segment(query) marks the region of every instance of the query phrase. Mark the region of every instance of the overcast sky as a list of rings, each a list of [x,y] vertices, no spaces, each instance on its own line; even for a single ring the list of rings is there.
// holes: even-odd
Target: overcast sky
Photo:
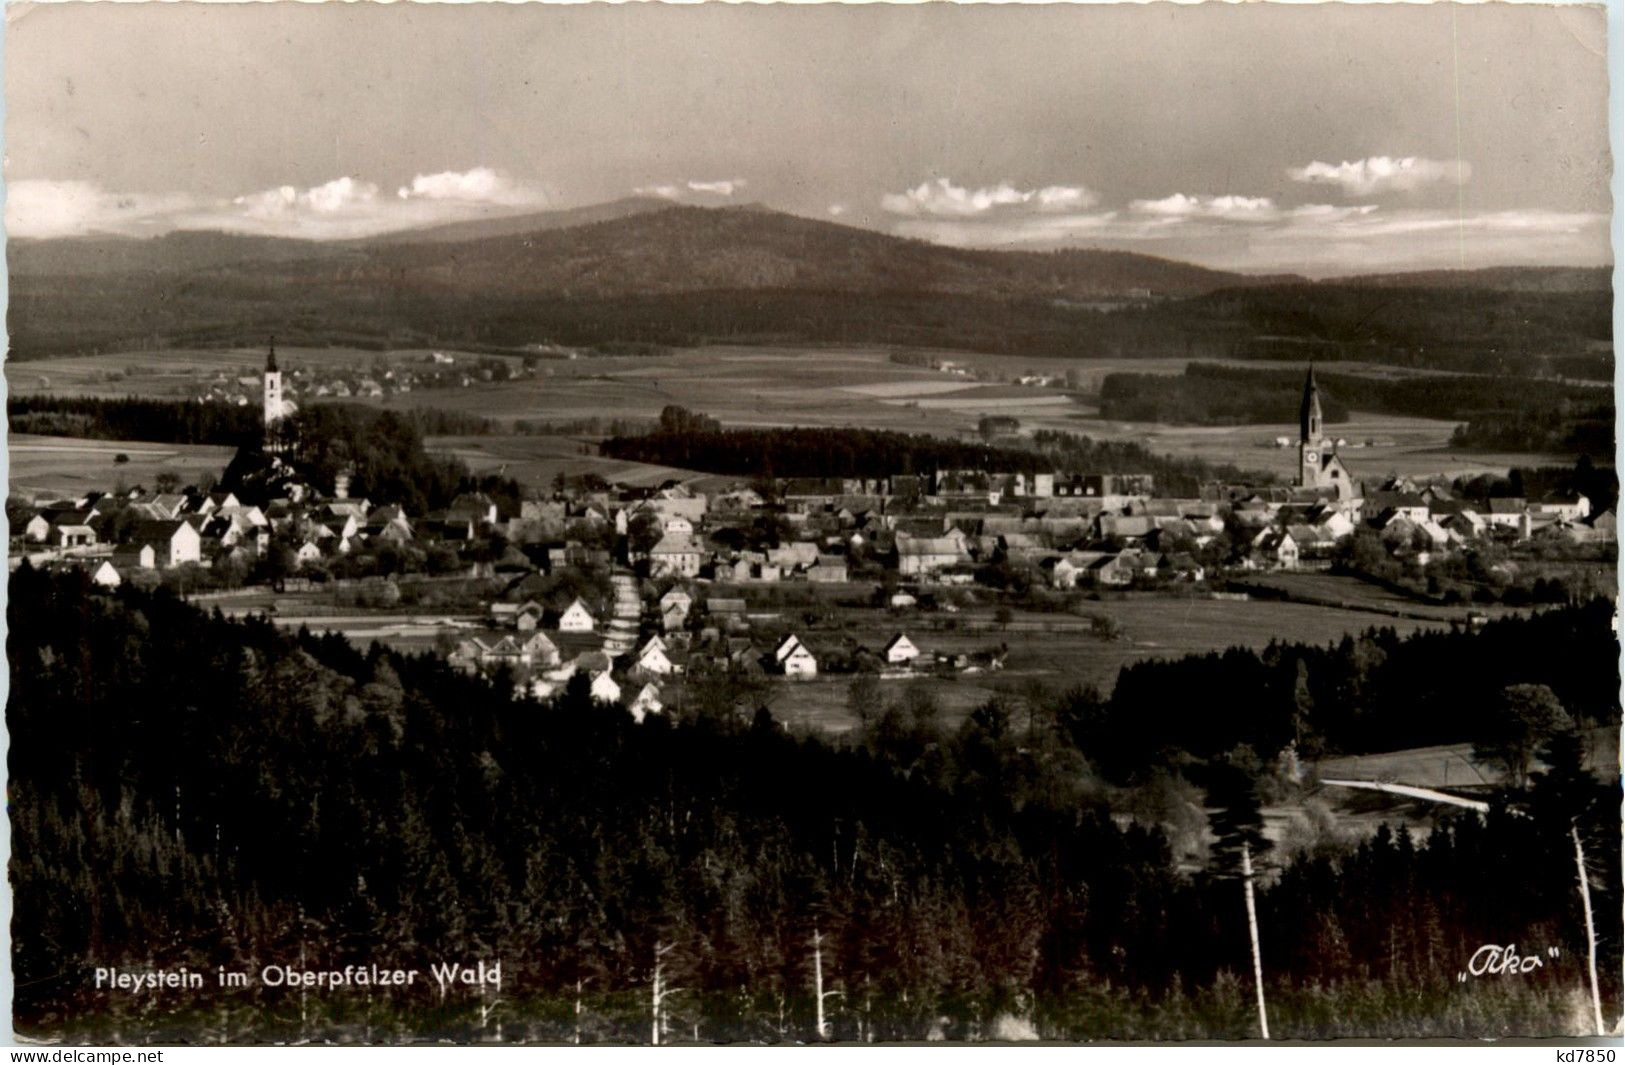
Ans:
[[[1610,262],[1605,21],[1601,10],[1508,5],[813,6],[279,5],[8,4],[5,47],[7,231],[18,236],[204,228],[320,238],[351,236],[487,213],[579,206],[639,193],[710,205],[748,202],[945,243],[997,247],[1114,246],[1229,268],[1337,273],[1436,266]]]

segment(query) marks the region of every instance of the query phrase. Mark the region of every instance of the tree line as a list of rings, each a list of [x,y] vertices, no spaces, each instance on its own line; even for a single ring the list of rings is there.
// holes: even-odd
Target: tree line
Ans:
[[[1038,430],[1030,440],[1004,439],[996,445],[921,434],[857,428],[723,428],[715,419],[677,407],[667,407],[656,427],[642,434],[612,436],[600,443],[600,453],[608,457],[737,476],[761,478],[878,478],[896,475],[928,475],[938,471],[977,470],[999,473],[1064,472],[1070,474],[1151,473],[1160,491],[1193,494],[1201,481],[1247,477],[1262,483],[1271,478],[1226,466],[1160,455],[1135,442],[1096,440],[1085,435],[1052,430]]]
[[[1390,379],[1321,370],[1316,373],[1324,415],[1328,423],[1345,422],[1352,410],[1463,422],[1453,446],[1612,455],[1613,394],[1605,388],[1511,375],[1433,374]],[[1296,416],[1303,385],[1302,371],[1258,369],[1193,362],[1178,376],[1125,373],[1107,374],[1101,385],[1101,415],[1107,419],[1217,425],[1286,423]]]

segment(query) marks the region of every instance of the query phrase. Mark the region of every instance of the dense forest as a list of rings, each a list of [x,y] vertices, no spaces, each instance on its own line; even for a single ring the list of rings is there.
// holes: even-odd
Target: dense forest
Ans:
[[[261,409],[253,404],[202,403],[195,400],[128,397],[74,397],[34,394],[9,396],[6,406],[10,432],[163,443],[235,446],[260,441],[263,431]],[[411,407],[389,412],[396,421],[408,423],[418,435],[486,435],[500,429],[492,420],[444,408]],[[345,418],[369,418],[376,409],[360,404],[329,402],[320,406],[346,412]],[[502,431],[527,432],[528,426]]]
[[[1283,738],[1247,719],[1276,717],[1284,695],[1268,662],[1165,667],[1175,695],[1134,675],[1111,698],[1176,737],[1189,730],[1191,750],[1125,791],[1095,775],[1116,763],[1069,697],[1024,713],[997,699],[951,726],[924,700],[870,695],[861,730],[841,741],[792,734],[725,683],[673,721],[591,704],[580,682],[546,705],[523,700],[438,662],[204,613],[163,593],[95,594],[80,575],[43,575],[25,565],[12,576],[8,656],[15,1022],[20,1032],[76,1042],[471,1039],[583,1041],[989,1038],[1244,1038],[1256,1033],[1245,916],[1233,858],[1244,842],[1262,866],[1258,915],[1272,1033],[1278,1037],[1581,1034],[1591,1029],[1572,832],[1584,839],[1601,932],[1604,1015],[1619,1016],[1619,790],[1584,775],[1559,699],[1576,714],[1602,714],[1616,659],[1602,607],[1560,611],[1485,634],[1450,633],[1403,642],[1378,634],[1350,667],[1332,666],[1340,652],[1280,647],[1274,657],[1307,661],[1309,701],[1294,701],[1327,737],[1374,743],[1386,721],[1397,745],[1420,733],[1467,739],[1473,701],[1508,680],[1498,706],[1544,691],[1543,770],[1509,779],[1487,815],[1447,817],[1422,841],[1386,830],[1360,842],[1331,833],[1270,849],[1258,830],[1261,792],[1293,788],[1242,750],[1209,756],[1233,737],[1267,751]],[[260,987],[262,967],[402,966],[501,959],[501,993],[427,987],[298,992]],[[1161,795],[1164,810],[1205,811],[1214,846],[1200,869],[1175,864],[1169,815],[1152,808],[1119,822],[1112,800]],[[201,991],[96,991],[94,968],[175,969],[211,975]],[[1479,943],[1515,944],[1543,964],[1519,978],[1458,978]],[[1417,684],[1438,696],[1389,710],[1373,705]],[[253,987],[220,990],[216,967],[254,974]],[[1332,708],[1348,705],[1379,715],[1357,729]],[[1346,704],[1326,687],[1351,684],[1371,696]]]
[[[1363,753],[1456,742],[1469,738],[1503,689],[1516,684],[1547,685],[1576,720],[1597,725],[1618,721],[1619,694],[1618,645],[1610,627],[1614,604],[1599,598],[1588,605],[1493,621],[1470,634],[1425,631],[1402,639],[1390,629],[1374,630],[1323,648],[1273,645],[1258,653],[1242,649],[1172,660],[1154,660],[1125,666],[1109,699],[1076,696],[1070,712],[1082,746],[1093,753],[1096,766],[1124,778],[1190,753],[1206,758],[1246,744],[1261,759],[1293,742],[1304,754]],[[1248,712],[1222,715],[1192,692],[1237,692]]]
[[[258,442],[263,430],[260,407],[166,399],[73,397],[41,395],[12,395],[7,400],[8,429],[12,432],[112,440],[125,440],[161,443],[236,446]]]
[[[417,419],[409,414],[358,405],[325,404],[308,406],[287,421],[283,429],[291,448],[284,459],[298,475],[323,491],[330,490],[340,472],[350,475],[350,496],[403,506],[408,514],[418,516],[446,507],[460,493],[476,490],[492,495],[506,513],[517,513],[522,488],[514,479],[494,474],[475,477],[461,460],[431,455],[425,450]],[[265,457],[253,448],[241,450],[222,476],[221,487],[237,491],[244,500],[264,502],[278,477],[269,475]]]
[[[1456,446],[1559,453],[1567,451],[1605,458],[1613,455],[1614,404],[1611,389],[1521,377],[1436,374],[1398,378],[1381,378],[1329,372],[1316,371],[1326,422],[1344,422],[1350,410],[1464,422],[1453,441]],[[1192,362],[1181,376],[1116,373],[1105,376],[1101,389],[1101,415],[1107,419],[1213,425],[1284,423],[1295,419],[1304,379],[1300,370],[1261,370]]]
[[[611,436],[599,445],[603,456],[736,476],[761,478],[788,477],[868,478],[972,469],[1000,473],[1064,472],[1073,474],[1150,473],[1163,494],[1193,494],[1203,480],[1250,478],[1262,484],[1271,478],[1229,466],[1159,455],[1134,442],[1098,441],[1083,435],[1043,429],[1029,441],[1010,439],[994,445],[920,434],[853,428],[724,429],[713,419],[669,406],[657,426],[644,434]]]

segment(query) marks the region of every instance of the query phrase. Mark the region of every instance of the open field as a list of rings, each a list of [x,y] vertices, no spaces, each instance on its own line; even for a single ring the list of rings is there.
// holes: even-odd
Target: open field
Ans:
[[[21,495],[76,495],[92,489],[108,490],[118,485],[152,487],[158,474],[174,473],[182,484],[197,483],[201,478],[218,476],[232,458],[233,449],[225,447],[96,440],[19,434],[8,437],[9,491]],[[129,461],[121,464],[114,460],[122,453]]]
[[[1490,471],[1503,472],[1511,466],[1572,465],[1572,457],[1533,453],[1461,451],[1447,447],[1457,422],[1355,412],[1348,421],[1327,425],[1328,435],[1347,442],[1337,450],[1354,476],[1363,480],[1379,480],[1387,476],[1474,475]],[[1271,472],[1287,478],[1296,474],[1298,425],[1294,420],[1265,425],[1205,427],[1104,421],[1091,414],[1076,415],[1066,428],[1097,438],[1137,441],[1156,452]],[[1276,439],[1285,437],[1292,446],[1275,446]]]
[[[1149,594],[1087,604],[1090,612],[1110,618],[1119,628],[1119,638],[1106,641],[1087,632],[1088,619],[1072,619],[1065,615],[1016,613],[1005,639],[1011,646],[1006,675],[1029,674],[1049,685],[1091,684],[1109,692],[1123,666],[1146,659],[1169,658],[1220,651],[1236,646],[1258,649],[1277,639],[1324,645],[1373,627],[1392,627],[1403,635],[1434,626],[1420,620],[1384,618],[1364,611],[1254,600],[1185,599]],[[1066,633],[1054,631],[1056,627],[1075,620],[1080,631]],[[913,637],[923,650],[929,648],[930,636]]]
[[[470,437],[429,437],[424,444],[429,452],[459,459],[477,474],[497,472],[544,490],[550,488],[557,474],[577,475],[595,473],[613,482],[639,487],[652,486],[673,479],[704,489],[728,480],[690,470],[599,457],[595,440],[577,436],[494,435]]]
[[[882,690],[891,695],[909,684],[926,684],[941,700],[946,720],[953,720],[994,695],[1037,686],[1054,692],[1085,684],[1109,693],[1123,667],[1139,661],[1221,651],[1236,646],[1258,649],[1277,639],[1326,645],[1373,627],[1392,627],[1403,635],[1444,624],[1384,617],[1369,612],[1292,603],[1132,595],[1085,604],[1089,613],[1110,618],[1118,625],[1118,637],[1110,640],[1092,634],[1090,617],[1016,610],[1008,626],[995,625],[990,608],[969,607],[956,614],[903,612],[898,614],[854,606],[837,609],[829,626],[796,629],[815,652],[848,639],[877,651],[896,632],[905,632],[924,654],[977,652],[1008,645],[1003,671],[962,674],[953,679],[887,681]],[[850,676],[824,675],[816,682],[788,682],[772,708],[789,724],[843,733],[857,724],[845,702]],[[778,609],[785,618],[795,618],[802,609],[789,605]]]
[[[1330,758],[1317,763],[1316,769],[1321,778],[1374,781],[1440,789],[1473,788],[1497,783],[1497,769],[1479,762],[1472,756],[1472,744],[1455,744],[1365,755]],[[1619,730],[1603,727],[1588,730],[1586,734],[1587,765],[1594,771],[1617,770],[1620,750]]]
[[[1445,622],[1461,622],[1469,611],[1492,618],[1521,613],[1518,609],[1497,604],[1464,606],[1439,606],[1417,600],[1351,576],[1322,572],[1273,571],[1249,575],[1243,579],[1246,584],[1279,590],[1288,595],[1316,602],[1334,603],[1375,613],[1399,612],[1412,617],[1436,619]]]
[[[730,426],[853,426],[958,435],[972,434],[984,413],[1013,414],[1027,430],[1050,428],[1145,444],[1153,450],[1290,475],[1295,469],[1295,449],[1273,447],[1275,437],[1296,438],[1295,411],[1285,411],[1279,424],[1235,427],[1192,427],[1101,421],[1087,398],[1109,372],[1180,373],[1187,359],[1046,359],[940,352],[958,363],[1007,374],[1079,371],[1081,391],[1076,399],[1058,389],[972,381],[931,369],[892,363],[885,348],[712,346],[657,356],[610,356],[544,360],[533,379],[426,390],[359,401],[389,407],[441,408],[501,421],[525,420],[571,422],[589,418],[653,421],[667,404],[711,414]],[[7,366],[9,386],[18,394],[189,396],[218,372],[232,377],[257,373],[263,354],[254,348],[126,353],[33,361]],[[1347,442],[1341,453],[1357,477],[1476,472],[1513,466],[1563,463],[1561,457],[1518,453],[1467,453],[1447,449],[1454,422],[1355,413],[1352,421],[1328,427]],[[285,369],[305,364],[367,366],[379,361],[423,361],[421,348],[384,353],[350,349],[293,348],[279,351]],[[1338,369],[1402,376],[1406,371],[1349,363]]]

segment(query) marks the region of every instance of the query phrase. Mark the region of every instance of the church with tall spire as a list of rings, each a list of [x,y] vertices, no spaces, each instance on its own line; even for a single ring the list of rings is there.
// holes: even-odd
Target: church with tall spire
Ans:
[[[285,418],[292,413],[292,405],[285,397],[281,373],[277,362],[274,337],[270,339],[263,377],[262,410],[263,420],[263,451],[268,454],[276,454],[286,449],[286,428],[283,423]]]
[[[1333,489],[1338,499],[1350,499],[1359,493],[1357,487],[1335,450],[1335,442],[1325,434],[1321,401],[1312,364],[1306,376],[1300,412],[1299,473],[1296,485],[1301,488],[1320,490]]]

